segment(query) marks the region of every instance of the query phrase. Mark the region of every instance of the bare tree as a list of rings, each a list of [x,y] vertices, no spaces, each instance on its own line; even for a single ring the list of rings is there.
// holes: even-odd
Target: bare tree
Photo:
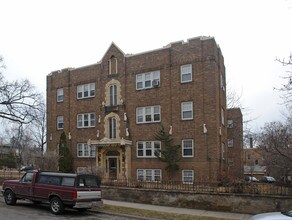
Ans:
[[[287,123],[277,122],[272,122],[265,125],[261,132],[259,136],[259,148],[264,151],[264,157],[266,164],[268,168],[268,172],[272,173],[276,177],[280,178],[280,177],[286,180],[292,167],[292,129],[291,124]]]
[[[18,162],[19,167],[22,164],[32,164],[33,162],[33,158],[30,152],[33,147],[33,142],[32,142],[30,130],[28,126],[21,125],[17,124],[13,124],[11,127],[7,127],[6,130],[7,135],[10,139],[10,144],[14,146],[17,150]]]
[[[6,68],[4,63],[4,59],[0,54],[0,69],[2,69]]]
[[[8,82],[4,77],[1,72],[4,67],[3,57],[0,56],[0,118],[5,119],[22,124],[27,124],[31,122],[35,119],[38,114],[40,110],[40,105],[42,101],[42,95],[36,92],[34,87],[28,80],[24,80]]]
[[[43,170],[58,171],[59,157],[59,153],[56,151],[46,151],[44,154],[44,156],[40,166]]]
[[[244,146],[248,146],[250,142],[250,138],[252,138],[252,140],[256,140],[256,134],[252,129],[250,126],[250,122],[254,121],[257,118],[254,118],[250,117],[252,110],[246,107],[243,107],[241,103],[242,95],[237,92],[231,87],[230,87],[228,83],[227,88],[226,98],[227,104],[227,108],[229,109],[236,108],[240,108],[242,112],[243,116],[243,136]]]
[[[41,149],[41,152],[44,153],[45,148],[47,140],[46,139],[46,107],[44,103],[44,102],[40,105],[39,109],[39,113],[35,119],[32,123],[32,130],[34,131],[32,134],[33,141],[35,142],[39,149]]]
[[[286,71],[287,75],[283,77],[282,77],[286,82],[287,83],[283,84],[281,88],[274,88],[282,92],[283,95],[281,97],[284,101],[284,103],[290,105],[292,101],[292,71],[288,71],[290,70]],[[279,58],[275,59],[284,66],[292,66],[292,54],[289,55],[288,59],[277,59]]]
[[[237,92],[233,89],[231,87],[227,86],[226,100],[227,102],[227,108],[239,108],[243,107],[241,105],[241,93],[239,96],[238,92]]]

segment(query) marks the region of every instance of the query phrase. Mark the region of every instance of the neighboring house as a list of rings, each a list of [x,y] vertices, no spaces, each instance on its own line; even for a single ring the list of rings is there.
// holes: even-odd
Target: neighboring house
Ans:
[[[8,156],[8,155],[12,153],[12,154],[16,155],[17,151],[17,150],[13,145],[9,144],[2,144],[4,145],[0,145],[0,158],[4,158]]]
[[[48,150],[57,150],[61,133],[65,132],[68,139],[68,145],[72,153],[74,170],[80,171],[88,167],[99,168],[104,178],[119,179],[141,179],[149,181],[156,181],[167,180],[166,164],[156,158],[154,152],[162,147],[161,142],[154,139],[154,133],[159,131],[162,126],[168,131],[175,143],[181,145],[180,153],[182,158],[178,164],[180,169],[173,179],[185,182],[217,180],[220,176],[229,172],[235,175],[242,175],[237,171],[231,169],[239,169],[235,159],[241,157],[240,150],[229,155],[234,158],[235,166],[230,166],[227,161],[229,154],[227,131],[226,81],[224,61],[221,51],[214,38],[210,37],[196,37],[185,42],[181,41],[170,44],[162,48],[137,54],[126,54],[112,43],[100,61],[94,64],[74,69],[70,68],[52,72],[47,77],[47,114]],[[236,148],[240,148],[241,134],[238,142],[234,141]]]
[[[244,171],[244,175],[247,176],[254,176],[260,179],[262,179],[262,177],[268,174],[267,171],[265,162],[263,156],[263,151],[257,148],[247,148],[243,150],[243,155]]]

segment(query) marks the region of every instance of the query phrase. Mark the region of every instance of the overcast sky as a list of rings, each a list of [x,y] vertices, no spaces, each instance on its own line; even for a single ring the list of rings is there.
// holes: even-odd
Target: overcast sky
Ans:
[[[108,1],[86,0],[0,0],[0,53],[4,58],[7,68],[4,72],[5,77],[10,80],[28,78],[39,90],[45,94],[46,86],[46,77],[50,72],[67,67],[80,67],[95,63],[101,60],[112,41],[125,53],[138,53],[160,48],[172,42],[200,36],[213,36],[221,48],[225,61],[227,80],[228,86],[237,92],[241,97],[242,106],[250,110],[246,118],[254,118],[252,125],[254,129],[258,129],[268,122],[282,119],[281,112],[284,108],[281,104],[280,94],[272,88],[281,86],[286,69],[274,60],[278,58],[287,58],[292,51],[292,0],[146,0],[112,0]]]

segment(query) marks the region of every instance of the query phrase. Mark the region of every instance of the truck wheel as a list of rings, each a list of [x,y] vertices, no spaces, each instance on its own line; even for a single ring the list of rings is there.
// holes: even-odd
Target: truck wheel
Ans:
[[[17,200],[15,194],[10,190],[6,190],[4,194],[5,203],[8,205],[15,205]]]
[[[63,213],[64,211],[64,205],[60,199],[56,197],[53,197],[50,201],[50,209],[52,213],[58,215]]]

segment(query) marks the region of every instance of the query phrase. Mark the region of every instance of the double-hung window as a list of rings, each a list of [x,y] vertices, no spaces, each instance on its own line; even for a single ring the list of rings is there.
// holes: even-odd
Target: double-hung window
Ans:
[[[181,83],[190,82],[192,81],[192,64],[185,64],[187,65],[182,65],[181,68]]]
[[[64,120],[63,116],[58,116],[57,119],[57,129],[63,129],[64,127]]]
[[[155,158],[155,152],[161,149],[161,142],[157,141],[140,141],[138,142],[137,143],[137,157],[142,157]]]
[[[77,117],[77,128],[82,128],[95,127],[95,113],[86,113],[84,114],[78,114]]]
[[[182,179],[183,183],[193,183],[194,179],[194,171],[192,170],[183,170],[182,173]]]
[[[117,104],[117,85],[111,85],[110,88],[110,106],[116,106]]]
[[[189,120],[193,119],[193,102],[182,102],[181,105],[182,116],[182,120]]]
[[[157,181],[155,182],[161,181],[161,170],[159,169],[137,169],[137,179],[143,181]]]
[[[228,139],[228,147],[233,147],[234,145],[233,139]]]
[[[95,83],[89,83],[91,84],[87,84],[79,85],[77,87],[77,99],[80,99],[94,97],[95,95]]]
[[[160,83],[160,71],[158,70],[159,71],[155,71],[138,74],[136,76],[136,90],[148,89],[151,88],[155,87],[159,87]]]
[[[182,140],[182,156],[185,157],[193,157],[194,155],[194,144],[192,139],[184,139],[186,140]]]
[[[232,119],[228,119],[227,122],[227,128],[233,128],[233,120]]]
[[[86,143],[78,143],[77,146],[77,157],[95,157],[96,147],[95,145],[89,145]]]
[[[136,123],[140,124],[141,123],[145,123],[160,122],[160,105],[158,105],[156,106],[138,107],[136,110]]]
[[[63,102],[64,100],[64,89],[63,88],[59,88],[58,90],[57,88],[57,102]]]
[[[109,138],[111,139],[115,139],[116,137],[116,132],[117,134],[116,129],[116,122],[117,124],[116,119],[117,118],[111,117],[108,122],[109,122]]]

